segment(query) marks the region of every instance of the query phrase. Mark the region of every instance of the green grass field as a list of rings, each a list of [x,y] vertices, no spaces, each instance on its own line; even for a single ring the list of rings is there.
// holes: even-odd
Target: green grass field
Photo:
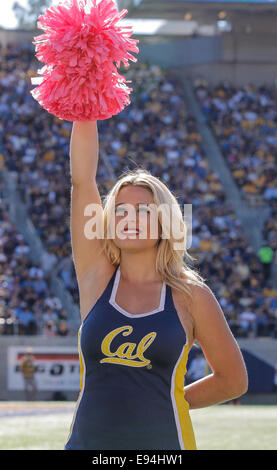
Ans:
[[[277,406],[261,406],[243,405],[239,406],[221,405],[190,411],[195,433],[198,450],[277,450]],[[0,450],[62,450],[67,439],[73,414],[74,402],[0,402]]]

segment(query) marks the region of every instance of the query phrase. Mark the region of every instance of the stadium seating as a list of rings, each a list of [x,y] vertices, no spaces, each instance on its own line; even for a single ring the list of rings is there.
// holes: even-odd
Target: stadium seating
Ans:
[[[170,70],[162,69],[158,66],[139,61],[123,73],[127,80],[132,80],[131,104],[118,115],[108,120],[98,122],[100,147],[97,177],[100,192],[102,196],[110,189],[124,170],[135,168],[137,164],[146,168],[165,182],[177,197],[180,205],[192,204],[192,246],[188,248],[190,253],[197,258],[197,267],[219,300],[229,325],[236,336],[277,336],[277,293],[266,276],[260,259],[244,236],[241,223],[225,200],[225,191],[217,175],[209,167],[194,116],[188,114],[180,85]],[[71,252],[69,221],[70,182],[69,165],[69,142],[72,123],[59,120],[42,109],[30,94],[30,77],[35,75],[38,67],[32,46],[28,45],[16,46],[12,44],[2,51],[0,79],[0,153],[8,171],[14,174],[21,197],[28,209],[28,213],[47,251],[55,258],[64,287],[70,292],[75,303],[79,304],[79,295]],[[224,118],[224,95],[221,84],[213,97],[209,95],[207,86],[195,84],[196,93],[202,104],[202,109],[220,140],[222,153],[229,163],[232,173],[245,197],[255,194],[259,198],[271,201],[274,193],[266,190],[274,180],[274,169],[272,153],[274,113],[270,110],[266,118],[258,114],[260,132],[267,132],[268,140],[261,142],[261,153],[253,147],[253,121],[257,106],[261,108],[266,101],[275,99],[265,89],[253,100],[253,89],[246,84],[244,106],[250,120],[242,126],[230,115]],[[271,218],[266,222],[264,235],[276,250],[276,218],[273,211]],[[1,318],[5,317],[7,311],[14,315],[22,299],[15,294],[13,303],[6,301],[2,307]],[[8,282],[6,278],[15,276],[24,286],[24,275],[11,267],[8,257],[8,270],[2,272],[2,285]],[[42,296],[35,300],[33,313],[37,319],[44,310],[44,304],[50,293],[46,293],[46,299]],[[233,140],[228,140],[232,135],[228,127],[230,122],[235,130]],[[234,107],[239,96],[237,91],[232,101]],[[1,217],[1,226],[7,219],[4,211]],[[249,155],[254,151],[256,159],[252,162]],[[50,308],[49,315],[57,312],[57,308]],[[2,253],[7,256],[5,242]],[[227,98],[232,96],[228,87]],[[63,311],[58,307],[58,316]],[[31,267],[24,257],[24,263]]]

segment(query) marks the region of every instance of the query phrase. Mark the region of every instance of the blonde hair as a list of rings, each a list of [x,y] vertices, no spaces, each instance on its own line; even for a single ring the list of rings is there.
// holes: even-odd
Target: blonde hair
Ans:
[[[142,187],[151,191],[154,201],[157,206],[163,204],[170,208],[170,213],[163,212],[163,215],[158,211],[158,220],[162,226],[169,227],[170,236],[159,240],[156,261],[156,271],[165,283],[183,293],[187,305],[192,299],[192,293],[190,288],[190,284],[201,286],[205,283],[205,279],[198,273],[196,269],[191,268],[187,263],[196,259],[189,254],[186,248],[187,230],[177,198],[159,178],[154,176],[146,169],[137,167],[135,170],[126,170],[104,198],[103,203],[104,231],[103,250],[111,264],[118,266],[120,263],[120,256],[121,250],[117,247],[112,238],[107,238],[108,228],[108,223],[114,209],[114,202],[121,188],[132,185]],[[173,247],[175,241],[173,237],[170,222],[170,215],[173,223],[179,222],[183,238],[181,241],[183,248],[178,250]],[[179,237],[177,242],[180,243]]]

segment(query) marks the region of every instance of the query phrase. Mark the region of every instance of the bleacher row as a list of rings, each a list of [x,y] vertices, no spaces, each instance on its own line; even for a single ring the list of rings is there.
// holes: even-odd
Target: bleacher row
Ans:
[[[178,199],[180,205],[192,204],[192,245],[188,251],[199,260],[196,265],[219,300],[231,328],[236,336],[277,336],[277,294],[258,255],[245,239],[240,222],[229,205],[225,203],[226,193],[216,174],[210,170],[195,119],[187,111],[181,87],[170,70],[163,70],[159,66],[139,61],[123,72],[127,80],[132,80],[131,104],[111,119],[98,122],[100,150],[97,177],[100,194],[104,196],[124,170],[142,166],[167,183]],[[1,240],[0,253],[1,267],[0,334],[28,334],[63,335],[70,334],[70,323],[60,301],[49,293],[49,278],[52,268],[58,266],[58,273],[77,306],[80,302],[71,251],[69,218],[70,196],[69,143],[72,123],[60,120],[43,110],[30,94],[30,77],[35,75],[40,65],[35,59],[33,45],[11,45],[0,49],[0,154],[6,169],[13,175],[22,200],[48,254],[39,264],[35,266],[28,255],[30,248],[8,218],[8,207],[2,207],[0,224]],[[274,192],[265,192],[271,184],[271,159],[265,158],[268,179],[259,185],[266,190],[260,193],[272,207],[272,218],[266,222],[265,235],[276,252],[276,224],[274,218]],[[245,166],[244,153],[241,149],[240,156],[245,177],[236,181],[244,183],[250,173]],[[258,179],[263,172],[257,163],[251,170],[254,176],[256,168]],[[239,164],[236,160],[236,167],[230,167],[231,171],[239,170]],[[223,123],[217,119],[217,131]],[[222,146],[222,154],[226,157],[226,147]],[[242,129],[238,125],[236,135]]]
[[[269,85],[256,86],[251,82],[242,87],[235,87],[227,80],[221,82],[214,86],[201,76],[194,84],[194,89],[202,110],[214,133],[220,146],[221,151],[243,198],[247,199],[248,203],[258,205],[266,203],[270,208],[270,216],[265,222],[262,234],[264,240],[276,253],[277,243],[277,156],[276,152],[277,146],[277,92],[275,84]]]

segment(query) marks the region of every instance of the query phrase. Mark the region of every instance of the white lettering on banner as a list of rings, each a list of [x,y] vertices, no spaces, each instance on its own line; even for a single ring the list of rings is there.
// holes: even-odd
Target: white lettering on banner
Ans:
[[[39,390],[51,391],[70,390],[74,391],[79,390],[80,380],[80,369],[78,352],[77,348],[71,347],[38,347],[34,346],[32,349],[32,354],[34,358],[35,368],[35,378],[38,391]],[[7,378],[8,382],[7,386],[8,390],[24,390],[24,382],[22,373],[20,369],[20,364],[22,359],[26,352],[27,346],[8,346],[7,362],[8,370]]]

